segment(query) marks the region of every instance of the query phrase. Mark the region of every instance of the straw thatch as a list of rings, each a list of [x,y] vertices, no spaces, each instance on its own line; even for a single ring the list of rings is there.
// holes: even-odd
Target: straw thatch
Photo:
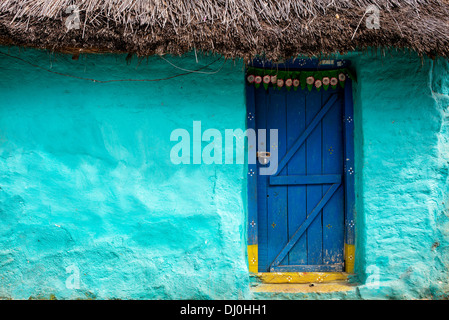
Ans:
[[[0,0],[0,43],[35,47],[67,52],[128,52],[140,55],[163,54],[181,54],[192,49],[219,53],[229,57],[241,57],[248,58],[262,54],[274,60],[299,54],[313,55],[360,50],[372,47],[392,48],[408,48],[425,55],[449,56],[449,0],[253,0]],[[380,29],[367,28],[366,19],[372,15],[366,12],[367,7],[374,3],[380,11]],[[79,29],[68,29],[65,22],[74,12],[65,10],[71,5],[78,5],[80,21]]]

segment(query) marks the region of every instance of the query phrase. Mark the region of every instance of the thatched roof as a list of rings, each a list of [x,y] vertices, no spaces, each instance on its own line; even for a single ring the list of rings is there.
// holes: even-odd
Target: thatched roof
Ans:
[[[421,54],[449,56],[449,0],[152,0],[0,0],[0,43],[43,48],[59,51],[76,52],[80,49],[85,52],[126,52],[144,55],[172,53],[179,54],[195,49],[199,51],[217,52],[228,57],[243,57],[247,59],[256,55],[265,54],[267,58],[277,59],[297,55],[313,55],[360,50],[375,47],[409,48]],[[366,12],[367,7],[374,4],[380,9],[380,29],[367,29],[366,20],[371,14]],[[66,26],[67,19],[74,12],[66,9],[73,4],[79,7],[80,26],[69,30]]]

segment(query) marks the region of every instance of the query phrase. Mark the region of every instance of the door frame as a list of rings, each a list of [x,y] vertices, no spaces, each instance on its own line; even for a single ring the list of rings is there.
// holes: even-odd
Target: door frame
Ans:
[[[352,79],[348,77],[346,78],[343,95],[344,102],[343,118],[344,124],[343,128],[344,150],[344,186],[345,220],[344,224],[345,228],[344,233],[344,268],[346,273],[354,273],[355,249],[355,225],[354,221],[355,213],[355,206],[354,165],[355,161],[354,156],[354,118],[352,86]],[[248,267],[250,273],[258,273],[258,219],[257,196],[257,163],[252,164],[248,163],[247,168],[248,172],[247,193],[248,208],[247,223],[247,243]],[[255,87],[247,84],[245,71],[246,118],[247,129],[256,129],[255,108]],[[254,66],[267,68],[272,63],[265,63]],[[324,69],[338,69],[338,67],[332,66]],[[344,62],[349,65],[349,61]]]

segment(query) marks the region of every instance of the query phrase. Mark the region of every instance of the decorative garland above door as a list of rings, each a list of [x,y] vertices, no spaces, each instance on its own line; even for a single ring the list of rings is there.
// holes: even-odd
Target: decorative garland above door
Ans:
[[[246,80],[248,84],[253,85],[257,88],[261,85],[267,90],[270,86],[274,88],[280,89],[285,86],[287,90],[293,89],[296,90],[300,87],[305,90],[306,86],[310,92],[314,86],[319,91],[322,87],[327,91],[329,87],[336,89],[339,84],[344,89],[345,82],[348,77],[355,81],[355,77],[348,68],[341,69],[312,71],[293,71],[257,68],[252,67],[248,67],[246,74]]]

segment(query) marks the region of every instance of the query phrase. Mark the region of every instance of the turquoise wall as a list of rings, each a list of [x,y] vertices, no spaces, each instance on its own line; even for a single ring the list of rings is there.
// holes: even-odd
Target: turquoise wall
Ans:
[[[359,287],[357,294],[364,298],[382,297],[399,299],[426,298],[448,296],[448,267],[449,223],[447,206],[448,194],[448,162],[449,158],[448,129],[448,113],[449,109],[448,90],[449,70],[447,61],[422,59],[411,53],[390,52],[385,55],[353,55],[353,59],[359,78],[354,97],[356,112],[358,159],[356,166],[358,183],[356,271],[365,285]]]
[[[246,246],[244,227],[246,176],[243,165],[173,165],[170,159],[172,129],[183,128],[191,131],[194,120],[201,121],[203,129],[245,128],[244,88],[241,63],[218,61],[202,72],[213,72],[223,66],[220,72],[212,75],[197,73],[157,82],[133,82],[95,83],[53,74],[1,55],[0,60],[0,275],[0,296],[16,298],[42,297],[71,298],[131,298],[135,299],[240,298],[248,295],[248,280],[245,254]],[[77,61],[66,55],[49,55],[41,51],[11,49],[8,53],[58,72],[97,79],[157,79],[185,73],[157,57],[127,63],[124,56],[83,56]],[[200,57],[197,65],[194,54],[181,58],[169,58],[184,69],[196,69],[217,59]],[[66,289],[66,280],[75,274],[75,266],[80,272],[80,289]]]
[[[354,86],[356,165],[356,287],[350,291],[321,294],[251,293],[246,262],[246,169],[244,165],[174,165],[170,160],[170,133],[177,128],[192,130],[193,120],[201,121],[203,130],[213,128],[224,130],[245,127],[243,62],[227,61],[219,72],[211,74],[196,73],[161,81],[97,83],[53,74],[10,57],[0,56],[0,298],[132,298],[137,299],[312,298],[442,298],[448,296],[449,226],[448,212],[449,110],[449,63],[444,60],[422,59],[411,53],[390,52],[386,55],[368,52],[347,55],[357,69],[358,81]],[[1,50],[57,72],[95,79],[150,79],[170,77],[184,72],[157,57],[126,63],[125,56],[82,56],[77,61],[66,55],[49,55],[45,52],[2,47]],[[182,57],[170,57],[171,61],[185,69],[195,69],[213,61],[215,57],[199,57],[192,54]],[[66,282],[73,274],[74,268],[80,272],[79,289],[67,288]],[[222,65],[221,60],[203,71],[217,71]]]

